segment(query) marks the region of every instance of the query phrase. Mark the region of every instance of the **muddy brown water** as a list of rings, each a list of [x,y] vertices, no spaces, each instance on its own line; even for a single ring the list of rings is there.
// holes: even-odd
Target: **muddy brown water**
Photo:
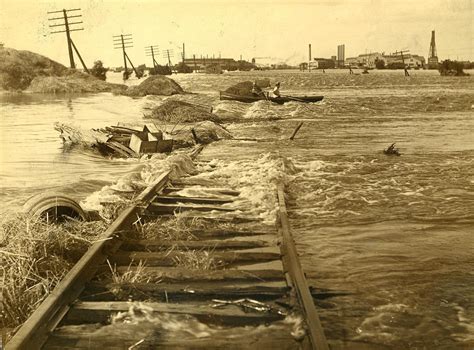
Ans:
[[[474,89],[474,76],[459,78],[441,77],[434,71],[413,71],[411,77],[404,77],[401,71],[371,72],[367,75],[350,75],[338,70],[326,73],[276,72],[257,72],[214,75],[180,75],[174,78],[186,89],[200,94],[178,97],[186,101],[213,106],[217,114],[243,120],[227,126],[236,137],[257,138],[261,141],[224,141],[207,146],[200,159],[211,161],[212,167],[201,166],[200,170],[207,170],[207,177],[243,186],[246,201],[259,209],[257,214],[270,218],[273,213],[272,194],[266,195],[273,180],[282,176],[275,154],[286,158],[290,217],[304,269],[311,285],[343,292],[338,296],[316,302],[329,339],[347,343],[347,348],[358,349],[351,341],[365,342],[381,349],[468,349],[474,347]],[[53,127],[54,122],[70,123],[85,130],[121,123],[141,124],[145,106],[163,101],[159,96],[135,99],[107,94],[72,96],[0,95],[1,212],[17,211],[28,197],[46,189],[60,189],[93,206],[104,192],[92,194],[119,181],[125,187],[136,172],[143,172],[146,161],[104,158],[80,147],[65,148]],[[290,94],[322,94],[326,98],[320,103],[304,105],[294,102],[280,106],[263,101],[252,104],[218,100],[217,92],[235,82],[265,77],[282,82],[282,92]],[[398,144],[402,157],[387,157],[381,151],[394,142]],[[300,120],[305,122],[294,141],[286,140]]]

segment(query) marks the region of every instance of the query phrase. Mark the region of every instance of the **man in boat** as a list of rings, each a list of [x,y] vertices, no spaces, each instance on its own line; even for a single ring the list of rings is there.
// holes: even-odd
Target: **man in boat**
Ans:
[[[280,82],[277,82],[275,85],[274,89],[273,90],[273,96],[276,97],[281,97],[280,90],[279,91],[280,87]]]
[[[252,92],[251,90],[253,96],[261,97],[265,97],[265,95],[261,88],[258,85],[256,81],[253,82],[252,90]]]

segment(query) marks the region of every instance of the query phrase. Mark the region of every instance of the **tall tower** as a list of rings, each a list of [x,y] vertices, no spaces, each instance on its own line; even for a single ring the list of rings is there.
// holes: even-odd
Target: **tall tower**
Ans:
[[[337,46],[337,66],[341,68],[344,67],[345,61],[345,44],[343,44]]]
[[[439,64],[437,54],[435,39],[435,32],[433,29],[432,33],[430,46],[428,58],[428,68],[431,69],[437,69]]]

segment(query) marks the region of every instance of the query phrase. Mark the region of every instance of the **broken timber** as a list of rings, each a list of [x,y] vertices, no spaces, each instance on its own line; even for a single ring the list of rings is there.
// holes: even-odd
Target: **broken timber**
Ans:
[[[282,184],[277,187],[279,219],[276,230],[258,228],[254,230],[236,225],[230,229],[204,229],[188,231],[195,238],[191,240],[139,239],[127,236],[142,219],[152,217],[165,220],[172,211],[156,212],[156,206],[173,206],[175,212],[184,206],[219,209],[232,210],[233,199],[239,196],[239,191],[227,190],[227,197],[217,196],[226,190],[209,188],[210,197],[184,197],[173,193],[179,190],[170,183],[169,172],[165,172],[139,195],[135,202],[122,212],[97,242],[93,244],[85,254],[23,325],[8,343],[6,349],[81,349],[88,348],[121,349],[125,348],[210,349],[271,349],[275,348],[327,350],[328,346],[307,284],[299,262],[289,226]],[[124,331],[129,324],[120,324],[122,332],[114,330],[111,317],[135,310],[149,318],[173,317],[174,322],[199,322],[213,331],[207,337],[170,336],[171,330],[153,329],[149,335],[145,327],[132,331]],[[216,269],[202,270],[176,264],[182,253],[204,250],[218,263]],[[307,327],[302,340],[292,337],[292,326],[284,318],[290,314],[301,315]],[[138,282],[118,282],[111,277],[112,265],[114,274],[141,272],[148,279]],[[225,219],[230,211],[216,211]],[[191,154],[194,158],[201,148]],[[197,210],[201,216],[206,212]]]

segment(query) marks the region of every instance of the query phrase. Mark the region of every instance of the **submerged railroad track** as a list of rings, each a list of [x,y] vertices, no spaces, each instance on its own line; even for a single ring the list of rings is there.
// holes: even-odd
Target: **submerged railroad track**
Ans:
[[[132,205],[125,209],[47,297],[7,344],[6,349],[188,349],[328,349],[328,345],[291,236],[285,201],[283,184],[277,185],[278,213],[275,227],[269,227],[255,220],[240,219],[234,215],[230,220],[225,214],[236,209],[231,205],[239,194],[238,189],[201,187],[200,191],[209,195],[184,196],[186,186],[192,185],[189,181],[171,182],[168,171],[163,173],[135,199]],[[185,235],[163,238],[161,231],[168,220],[177,226],[175,212],[187,212],[183,217]],[[155,234],[144,237],[139,235],[147,225],[153,225]],[[211,269],[199,269],[203,262]],[[193,159],[202,149],[198,149],[192,153]],[[221,214],[209,217],[209,212]]]

